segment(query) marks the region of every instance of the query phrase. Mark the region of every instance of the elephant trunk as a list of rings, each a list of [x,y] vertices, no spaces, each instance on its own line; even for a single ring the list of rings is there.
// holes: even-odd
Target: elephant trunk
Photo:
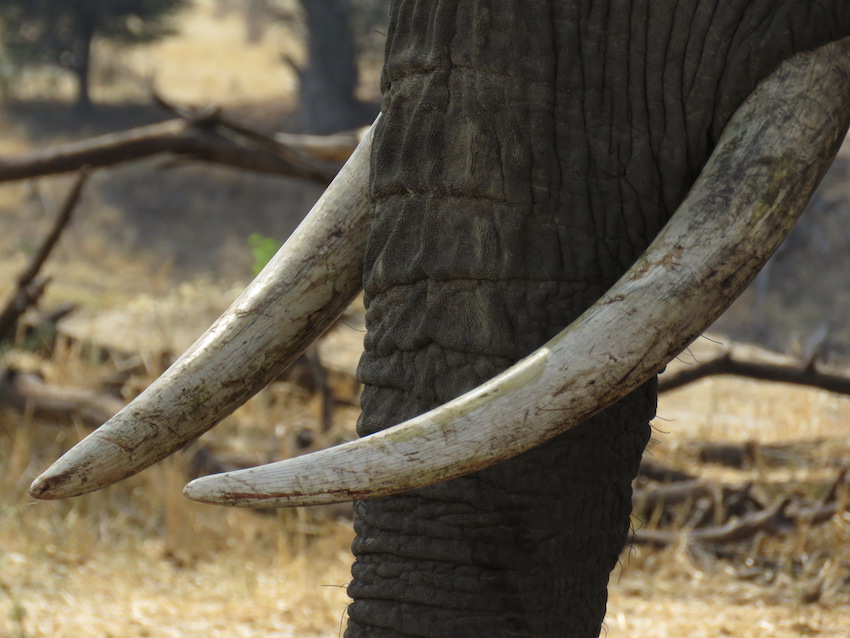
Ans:
[[[368,334],[358,374],[365,385],[358,431],[362,436],[423,413],[488,380],[556,334],[604,292],[640,254],[666,219],[663,205],[641,203],[635,191],[624,198],[619,180],[606,175],[616,159],[591,136],[583,121],[581,97],[568,89],[580,82],[581,68],[565,47],[575,36],[576,23],[553,20],[545,3],[490,3],[486,12],[475,3],[396,3],[392,12],[384,77],[383,121],[376,131],[370,183],[373,215],[364,271]],[[607,581],[628,531],[632,481],[649,434],[656,401],[653,381],[587,423],[537,449],[483,471],[406,494],[357,503],[348,636],[595,636],[604,615]],[[608,138],[614,123],[607,119],[595,134]],[[630,227],[647,229],[643,238],[628,237]]]

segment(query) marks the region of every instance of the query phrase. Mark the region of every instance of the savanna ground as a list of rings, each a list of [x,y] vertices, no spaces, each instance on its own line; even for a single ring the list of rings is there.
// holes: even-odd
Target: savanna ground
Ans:
[[[30,482],[49,462],[87,432],[80,424],[63,427],[0,407],[0,637],[69,636],[338,636],[344,624],[352,532],[348,509],[307,509],[264,513],[196,505],[180,496],[187,474],[187,455],[179,455],[117,486],[67,502],[35,502],[25,493]],[[200,166],[166,166],[152,160],[94,175],[72,225],[46,269],[53,278],[44,306],[71,300],[82,305],[66,328],[76,336],[140,354],[145,365],[123,386],[127,399],[157,375],[161,351],[183,349],[223,309],[249,277],[251,258],[245,238],[252,232],[284,238],[320,191],[311,185]],[[665,549],[627,548],[612,576],[607,636],[850,636],[850,516],[841,513],[825,523],[780,537],[761,536],[731,548],[724,557],[684,542]],[[164,118],[146,103],[141,85],[152,76],[161,93],[178,102],[221,103],[231,113],[272,128],[285,125],[294,79],[277,57],[284,46],[299,54],[297,37],[277,26],[257,45],[246,48],[239,14],[218,15],[211,4],[200,3],[183,21],[181,37],[114,55],[101,67],[94,97],[101,102],[95,118],[81,121],[52,99],[66,90],[34,75],[20,99],[1,108],[3,154]],[[753,482],[765,500],[790,492],[817,496],[850,458],[847,417],[850,399],[811,389],[730,378],[713,378],[662,396],[649,453],[655,460],[732,485]],[[214,449],[255,463],[294,454],[304,430],[314,432],[310,450],[351,436],[356,407],[339,404],[329,433],[320,428],[321,399],[291,382],[276,383],[203,439]],[[68,185],[68,177],[0,186],[0,293],[6,293]],[[806,336],[827,322],[831,353],[841,360],[848,326],[844,322],[814,318],[848,315],[749,291],[720,327],[740,337],[768,331],[775,342],[805,344]],[[831,307],[842,308],[850,287],[834,285],[848,272],[832,260],[848,212],[836,205],[841,179],[833,178],[819,197],[818,230],[807,230],[796,245],[816,245],[815,266],[776,262],[771,275],[788,280],[796,271],[817,270],[811,290],[828,289]],[[4,353],[3,364],[40,371],[51,384],[96,388],[121,362],[102,360],[77,339],[60,342],[50,355],[18,351]],[[697,449],[702,442],[751,442],[784,444],[791,451],[786,461],[737,469],[698,462]],[[356,310],[322,354],[336,372],[330,380],[339,399],[356,399],[350,376],[360,332]],[[654,525],[654,520],[634,520],[636,528]],[[837,168],[847,172],[846,155]]]

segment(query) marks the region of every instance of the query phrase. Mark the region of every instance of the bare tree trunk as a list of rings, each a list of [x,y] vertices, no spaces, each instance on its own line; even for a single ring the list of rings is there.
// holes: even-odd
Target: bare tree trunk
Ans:
[[[362,104],[355,97],[358,80],[356,61],[356,51],[351,24],[351,0],[300,0],[305,14],[308,42],[308,59],[305,67],[299,71],[300,79],[300,102],[298,120],[301,129],[306,133],[327,134],[357,127],[366,123],[369,119]]]
[[[71,68],[77,79],[77,95],[74,107],[79,111],[86,112],[90,110],[92,105],[90,94],[90,74],[92,41],[94,33],[94,20],[92,16],[86,15],[80,15],[79,38],[75,43]]]

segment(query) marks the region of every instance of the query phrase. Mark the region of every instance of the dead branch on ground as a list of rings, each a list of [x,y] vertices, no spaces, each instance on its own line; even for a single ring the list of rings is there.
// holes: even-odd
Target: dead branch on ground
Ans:
[[[655,460],[649,457],[645,454],[640,463],[638,477],[642,479],[663,483],[667,483],[685,481],[691,481],[697,478],[695,475],[688,473]]]
[[[690,480],[664,484],[650,488],[638,488],[633,491],[632,501],[634,506],[650,511],[660,507],[680,504],[688,502],[694,502],[698,499],[706,497],[715,498],[723,486],[699,479]]]
[[[224,116],[220,107],[210,106],[195,108],[170,102],[154,91],[151,95],[153,102],[163,109],[189,122],[213,122],[271,149],[276,150],[280,144],[314,159],[342,164],[348,159],[368,128],[328,135],[317,135],[282,133],[269,134]]]
[[[700,543],[712,545],[721,545],[742,542],[748,540],[761,532],[772,534],[786,534],[795,529],[796,521],[785,514],[791,500],[786,498],[777,502],[774,506],[738,520],[732,520],[722,525],[708,527],[686,531],[676,531],[657,529],[642,529],[630,532],[629,543],[665,547],[685,541],[691,543]]]
[[[825,523],[846,509],[846,504],[836,501],[810,506],[801,505],[789,497],[784,497],[772,506],[739,519],[733,519],[721,525],[692,529],[688,531],[677,531],[658,529],[642,529],[630,532],[629,543],[665,547],[683,542],[710,545],[725,545],[744,542],[760,534],[771,536],[782,536],[787,535],[803,527],[811,527]]]
[[[23,271],[18,277],[16,288],[11,294],[0,314],[0,342],[13,339],[19,318],[31,306],[35,305],[43,292],[49,280],[37,276],[69,222],[89,173],[86,167],[82,167],[69,192],[50,230]]]
[[[709,376],[720,375],[731,375],[747,377],[759,380],[808,386],[846,395],[850,394],[850,372],[843,370],[822,368],[815,357],[805,361],[752,346],[733,344],[717,357],[669,372],[659,375],[658,388],[659,392],[668,392]]]
[[[75,171],[84,166],[95,168],[110,166],[162,154],[170,154],[189,160],[209,162],[257,172],[308,179],[324,185],[328,184],[358,143],[358,134],[351,133],[328,136],[269,135],[227,118],[216,108],[194,109],[169,105],[160,98],[155,98],[162,105],[180,116],[176,119],[60,145],[15,157],[0,158],[0,182],[10,181]]]
[[[25,415],[62,425],[77,423],[90,428],[98,427],[124,406],[124,402],[112,396],[87,389],[59,387],[46,383],[37,375],[9,368],[0,372],[0,405],[9,406]]]
[[[749,540],[757,535],[780,536],[787,535],[799,529],[823,524],[847,509],[846,495],[841,497],[848,487],[848,467],[840,470],[823,498],[817,503],[799,496],[785,495],[768,508],[750,495],[751,484],[732,486],[721,483],[701,480],[689,480],[635,489],[633,499],[635,509],[650,513],[677,505],[689,505],[697,514],[685,530],[655,529],[642,529],[630,532],[629,543],[665,547],[685,542],[689,544],[699,543],[708,546],[728,545]],[[724,521],[719,524],[708,524],[718,510]],[[700,501],[710,501],[700,509],[695,505]]]

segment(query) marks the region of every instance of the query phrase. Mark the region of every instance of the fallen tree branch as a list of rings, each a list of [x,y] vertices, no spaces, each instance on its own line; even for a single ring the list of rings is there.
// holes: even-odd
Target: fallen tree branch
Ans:
[[[17,284],[0,314],[0,342],[13,339],[19,318],[28,308],[36,303],[43,293],[48,280],[37,276],[68,224],[89,174],[86,167],[82,167],[69,192],[50,230],[31,259],[17,279]]]
[[[825,505],[836,502],[837,501],[841,490],[847,481],[849,468],[847,467],[843,467],[831,485],[830,488],[825,495],[820,504]]]
[[[356,134],[343,134],[329,137],[287,135],[269,136],[224,118],[216,111],[196,110],[180,118],[56,146],[16,157],[0,158],[0,183],[47,175],[73,172],[84,166],[95,168],[115,165],[160,154],[172,154],[193,160],[209,162],[257,172],[308,179],[327,185],[336,174],[342,161],[352,152],[357,143]]]
[[[750,539],[760,532],[764,532],[774,535],[787,534],[795,528],[796,521],[788,516],[786,512],[791,502],[791,498],[785,497],[771,507],[740,519],[730,521],[723,525],[692,530],[689,535],[689,539],[710,544],[726,544],[740,542]]]
[[[837,514],[845,510],[847,506],[847,489],[850,485],[847,480],[848,476],[848,467],[843,467],[833,482],[824,498],[816,505],[800,508],[795,512],[795,516],[809,525],[816,525],[827,521]]]
[[[774,536],[787,535],[802,527],[810,527],[827,522],[847,509],[846,498],[838,498],[842,489],[846,489],[848,469],[843,467],[832,484],[826,496],[819,503],[805,505],[787,496],[778,501],[772,506],[720,525],[695,528],[685,531],[678,531],[655,529],[632,530],[629,535],[629,543],[665,547],[683,542],[711,545],[725,545],[746,541],[761,533]],[[694,494],[705,494],[699,486],[695,486]],[[664,486],[671,489],[675,486]],[[682,495],[674,494],[674,498]]]
[[[701,479],[664,484],[651,488],[639,488],[634,490],[632,498],[633,507],[651,511],[661,506],[672,505],[695,501],[700,498],[708,497],[714,499],[718,498],[724,486],[713,484]]]
[[[169,101],[155,91],[151,94],[153,102],[166,111],[171,113],[196,125],[219,125],[275,151],[280,145],[315,159],[343,163],[348,159],[368,128],[328,135],[317,135],[278,133],[270,135],[225,116],[220,107],[206,106],[198,108],[181,105]]]
[[[645,529],[630,532],[629,539],[630,543],[665,547],[684,541],[720,545],[742,542],[749,539],[762,532],[774,535],[787,534],[794,530],[802,520],[788,516],[786,512],[791,501],[786,497],[771,507],[748,516],[721,525],[683,531],[672,531],[653,529]]]
[[[97,427],[110,418],[126,404],[122,401],[109,395],[85,389],[57,387],[46,383],[35,374],[22,372],[12,369],[7,369],[0,371],[0,404],[8,406],[24,414],[30,414],[36,418],[54,422],[58,425],[67,425],[77,422],[89,428]]]
[[[672,483],[697,480],[697,476],[669,466],[653,459],[649,457],[645,454],[641,460],[639,468],[638,477],[642,479],[664,483]]]
[[[756,466],[761,457],[759,445],[754,441],[746,441],[741,443],[705,442],[700,444],[697,458],[702,463],[711,463],[741,469]]]
[[[668,392],[709,376],[718,375],[733,375],[774,382],[780,382],[813,387],[845,395],[850,394],[850,372],[835,369],[831,370],[821,369],[814,357],[807,362],[759,348],[736,344],[729,346],[720,356],[689,366],[683,366],[659,376],[658,387],[659,392]]]

